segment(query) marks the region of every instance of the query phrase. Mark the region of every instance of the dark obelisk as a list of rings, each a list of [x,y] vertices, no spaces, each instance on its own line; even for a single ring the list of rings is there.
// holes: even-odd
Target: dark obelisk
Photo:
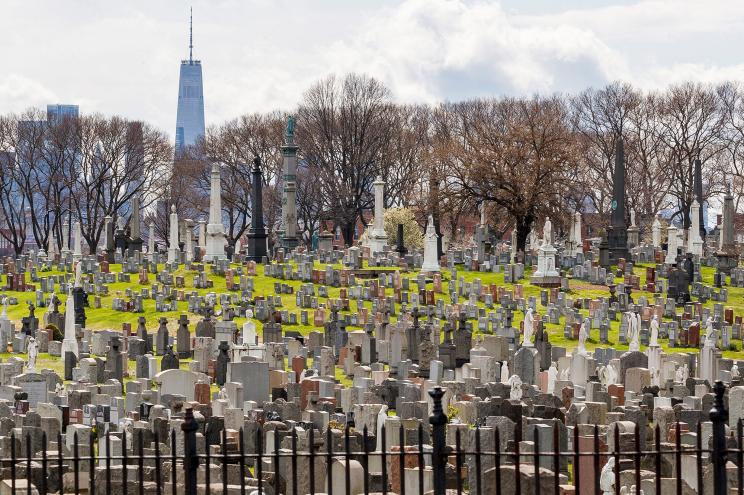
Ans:
[[[694,194],[699,206],[699,226],[701,239],[705,240],[706,233],[705,229],[703,213],[703,189],[702,182],[701,163],[700,159],[696,159],[694,163]]]
[[[262,176],[260,158],[256,157],[254,160],[254,166],[252,170],[252,184],[253,188],[252,195],[252,205],[251,226],[247,235],[248,240],[247,253],[247,259],[260,263],[264,257],[267,257],[267,235],[264,223],[262,203]]]
[[[622,138],[619,138],[616,144],[614,176],[613,179],[613,197],[611,207],[611,223],[608,229],[609,260],[612,265],[616,264],[620,258],[629,259],[629,254],[627,248],[627,229],[625,221],[625,173],[624,150]]]

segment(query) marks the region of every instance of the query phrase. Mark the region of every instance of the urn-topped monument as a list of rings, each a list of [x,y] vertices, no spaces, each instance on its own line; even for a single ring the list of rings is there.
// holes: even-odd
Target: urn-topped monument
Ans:
[[[537,268],[530,280],[532,284],[542,287],[560,287],[560,275],[556,268],[555,262],[557,250],[552,244],[552,224],[549,218],[546,218],[543,233],[543,239],[541,244],[538,249],[538,261]]]
[[[385,183],[379,175],[374,182],[374,217],[372,226],[366,244],[369,248],[371,253],[382,252],[388,241],[388,237],[385,232],[384,227],[384,191]]]

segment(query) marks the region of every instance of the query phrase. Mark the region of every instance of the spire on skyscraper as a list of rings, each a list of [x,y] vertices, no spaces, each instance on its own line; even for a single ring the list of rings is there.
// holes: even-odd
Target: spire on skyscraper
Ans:
[[[178,105],[177,109],[175,142],[177,154],[185,151],[187,147],[195,145],[200,137],[205,135],[202,69],[200,60],[193,59],[193,11],[191,7],[190,12],[189,39],[189,59],[181,61],[179,80]]]

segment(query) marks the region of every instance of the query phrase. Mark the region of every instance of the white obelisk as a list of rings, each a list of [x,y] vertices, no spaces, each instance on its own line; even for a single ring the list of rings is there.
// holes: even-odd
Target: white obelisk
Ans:
[[[61,355],[63,359],[67,352],[73,352],[77,358],[79,355],[78,343],[75,334],[75,310],[73,293],[71,288],[66,302],[65,323],[65,331],[61,349]]]
[[[76,221],[73,225],[74,242],[73,253],[73,261],[79,261],[82,257],[82,242],[81,225],[79,221]]]
[[[177,263],[180,261],[180,252],[178,244],[179,240],[178,231],[178,215],[175,209],[175,205],[172,205],[171,209],[170,220],[169,244],[168,255],[168,264]]]
[[[204,261],[213,261],[222,259],[226,259],[224,247],[225,241],[224,227],[222,223],[221,196],[221,187],[220,170],[219,165],[215,163],[212,167],[210,182],[210,201],[209,222],[206,229],[206,253],[204,257]]]

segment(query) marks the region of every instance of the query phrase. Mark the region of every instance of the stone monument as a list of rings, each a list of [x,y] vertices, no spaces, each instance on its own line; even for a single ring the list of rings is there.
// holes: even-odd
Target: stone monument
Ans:
[[[703,255],[703,239],[700,233],[700,206],[697,199],[694,199],[690,208],[690,217],[691,223],[689,232],[687,252],[699,257]]]
[[[631,249],[635,247],[639,246],[640,242],[639,237],[639,229],[636,224],[635,217],[635,211],[631,210],[630,214],[631,222],[631,226],[627,229],[628,243],[628,249]]]
[[[75,313],[75,307],[73,293],[71,288],[66,302],[65,323],[65,331],[61,349],[61,354],[64,358],[67,352],[73,353],[77,359],[79,355],[79,349],[76,336]]]
[[[618,260],[622,258],[629,260],[627,232],[625,220],[625,172],[624,147],[622,138],[618,138],[616,145],[614,174],[613,181],[613,198],[611,204],[611,223],[607,230],[608,237],[609,257],[609,261],[611,265],[617,264]]]
[[[175,205],[171,206],[169,233],[169,241],[168,256],[167,260],[169,264],[178,263],[180,262],[180,256],[178,232],[179,228],[178,221],[178,215],[176,212]]]
[[[254,158],[254,166],[252,170],[252,181],[253,186],[252,197],[252,202],[251,225],[247,235],[248,241],[246,260],[259,263],[268,255],[267,240],[267,234],[264,224],[262,202],[262,175],[260,157]]]
[[[222,223],[221,194],[220,166],[215,162],[212,166],[210,178],[210,197],[209,222],[206,227],[206,252],[204,256],[204,261],[209,262],[227,259],[224,251],[225,239],[224,227]]]
[[[285,142],[282,147],[284,183],[282,203],[282,223],[280,231],[277,233],[279,237],[281,246],[287,251],[295,248],[299,245],[300,241],[298,234],[297,217],[296,194],[297,154],[299,148],[294,142],[295,119],[291,115],[288,119],[285,135]]]
[[[384,191],[385,183],[379,175],[374,182],[374,220],[366,243],[369,248],[371,253],[382,252],[387,244],[388,238],[384,229]]]
[[[555,266],[555,260],[557,252],[556,248],[552,244],[552,224],[549,218],[546,218],[543,234],[543,241],[538,249],[538,260],[537,269],[533,274],[530,280],[531,284],[541,287],[559,287],[561,283],[560,279],[560,275]]]
[[[718,261],[718,268],[720,272],[726,273],[730,273],[732,268],[738,267],[738,253],[736,247],[734,235],[734,216],[735,212],[734,205],[734,199],[731,193],[730,185],[727,185],[727,191],[724,198],[723,209],[723,215],[721,233],[721,245],[719,250],[716,254]]]
[[[657,249],[661,248],[661,223],[658,215],[656,215],[652,227],[652,239],[653,249]]]
[[[439,261],[437,257],[437,236],[435,231],[433,217],[429,215],[424,242],[424,258],[422,266],[422,272],[439,272],[440,268]]]
[[[141,236],[141,220],[140,203],[139,198],[135,196],[132,200],[132,212],[130,218],[130,237],[128,245],[128,249],[130,256],[134,252],[142,252],[143,240]]]
[[[73,261],[79,261],[82,257],[82,240],[81,225],[79,221],[76,221],[73,225],[74,227],[73,232],[74,236],[73,255]]]

